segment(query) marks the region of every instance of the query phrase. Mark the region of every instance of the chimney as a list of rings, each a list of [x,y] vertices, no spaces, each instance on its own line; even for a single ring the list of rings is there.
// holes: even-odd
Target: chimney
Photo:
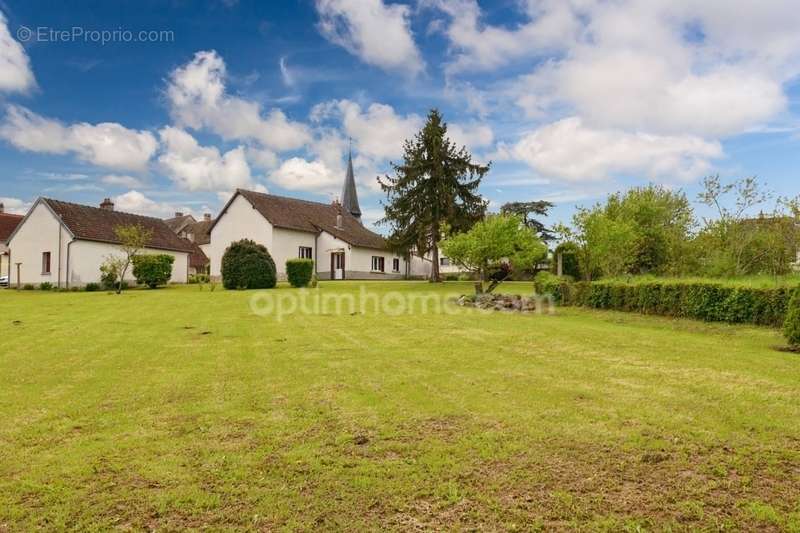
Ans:
[[[175,218],[179,218],[183,216],[183,213],[181,212],[175,212]]]
[[[204,216],[204,221],[206,221],[208,222],[212,220],[212,217],[210,213],[205,213]]]
[[[114,204],[111,200],[110,198],[105,198],[101,204],[100,203],[100,208],[106,210],[110,211],[114,211]]]
[[[0,203],[0,214],[4,213],[4,204],[2,203]]]
[[[342,206],[338,198],[333,201],[333,205],[336,209],[336,229],[342,229]]]

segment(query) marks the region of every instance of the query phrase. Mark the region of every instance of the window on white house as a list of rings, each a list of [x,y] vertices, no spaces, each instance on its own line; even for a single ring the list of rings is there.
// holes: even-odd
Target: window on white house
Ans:
[[[299,253],[298,257],[304,259],[311,259],[312,257],[312,248],[310,247],[305,247],[301,246],[300,248],[299,246]]]
[[[393,261],[393,271],[395,272],[399,272],[400,270],[400,259],[398,258],[394,258]]]
[[[42,252],[42,274],[51,274],[51,252]]]
[[[450,264],[449,258],[445,257],[441,257],[440,260],[440,266],[449,266]]]
[[[372,271],[384,272],[385,267],[384,264],[384,257],[380,256],[372,256]]]

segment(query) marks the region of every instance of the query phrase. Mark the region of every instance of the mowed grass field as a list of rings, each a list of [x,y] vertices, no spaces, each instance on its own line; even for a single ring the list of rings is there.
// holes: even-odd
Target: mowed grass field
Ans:
[[[0,531],[142,529],[175,530],[187,528],[274,530],[635,530],[744,529],[800,531],[800,356],[772,349],[784,341],[776,330],[571,309],[541,316],[459,309],[459,313],[389,313],[380,311],[259,316],[251,311],[252,292],[209,291],[191,286],[115,294],[0,291]],[[370,294],[458,294],[471,291],[471,284],[363,283]],[[362,283],[326,282],[320,294],[359,293]],[[262,297],[262,306],[297,290],[281,286]],[[529,292],[530,284],[505,284],[501,291]]]

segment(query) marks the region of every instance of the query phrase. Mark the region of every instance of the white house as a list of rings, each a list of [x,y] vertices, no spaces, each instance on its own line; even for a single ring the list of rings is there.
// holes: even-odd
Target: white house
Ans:
[[[209,262],[207,252],[210,244],[209,229],[213,221],[211,214],[209,213],[204,214],[203,220],[198,221],[190,214],[184,214],[180,212],[176,212],[174,217],[164,220],[167,226],[180,237],[191,243],[193,250],[189,258],[189,271],[190,275],[201,273],[208,273]]]
[[[317,274],[320,279],[399,279],[409,276],[425,276],[425,262],[417,257],[408,262],[403,257],[388,250],[384,238],[362,226],[351,157],[349,160],[341,200],[328,204],[278,196],[240,189],[235,192],[208,230],[210,243],[206,252],[210,260],[211,277],[220,277],[222,256],[230,243],[247,238],[265,246],[273,257],[280,280],[285,278],[285,262],[291,258],[306,258],[315,260]]]
[[[235,192],[211,227],[208,251],[212,277],[220,277],[222,256],[230,243],[247,238],[265,246],[273,257],[280,280],[285,278],[285,265],[287,258],[313,258],[319,279],[381,279],[404,278],[408,273],[408,266],[404,258],[387,250],[385,239],[366,228],[338,202],[328,204],[272,195],[239,189]]]
[[[8,239],[10,270],[10,285],[51,283],[59,287],[80,286],[100,280],[100,266],[109,255],[122,255],[115,232],[116,226],[139,225],[151,231],[152,235],[144,253],[168,254],[175,257],[171,282],[184,283],[188,280],[189,256],[193,249],[190,243],[177,235],[160,219],[114,211],[114,204],[107,198],[99,208],[39,197]],[[129,273],[125,280],[131,281],[133,275]]]
[[[4,205],[0,202],[0,277],[8,276],[10,272],[10,264],[8,248],[6,244],[7,240],[14,231],[21,221],[23,216],[5,213],[4,209]]]

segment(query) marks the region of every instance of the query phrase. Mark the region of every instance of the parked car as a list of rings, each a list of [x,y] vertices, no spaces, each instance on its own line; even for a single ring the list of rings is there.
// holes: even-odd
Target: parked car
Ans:
[[[9,283],[9,277],[7,276],[1,276],[0,279],[0,287],[8,287]]]

